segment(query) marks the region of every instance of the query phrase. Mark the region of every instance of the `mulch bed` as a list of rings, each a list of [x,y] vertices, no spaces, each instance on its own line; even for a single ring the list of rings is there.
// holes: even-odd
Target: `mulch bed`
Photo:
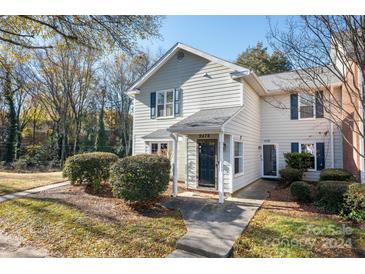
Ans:
[[[156,217],[165,215],[171,212],[171,211],[163,206],[163,202],[170,198],[171,194],[171,186],[159,197],[153,200],[146,202],[128,202],[113,196],[111,188],[109,184],[102,184],[102,190],[98,193],[93,193],[93,191],[85,186],[70,186],[49,190],[38,194],[33,197],[54,199],[65,204],[76,207],[90,217],[95,217],[103,221],[120,222],[118,223],[125,222],[141,219],[145,217]],[[183,191],[183,186],[179,184],[179,191]]]

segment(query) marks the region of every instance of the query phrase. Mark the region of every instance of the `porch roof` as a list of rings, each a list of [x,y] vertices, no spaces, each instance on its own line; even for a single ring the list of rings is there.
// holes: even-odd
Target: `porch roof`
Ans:
[[[237,107],[218,108],[212,109],[207,109],[201,110],[191,115],[177,123],[169,127],[167,131],[174,132],[191,132],[204,131],[204,132],[211,131],[209,132],[216,131],[220,131],[223,125],[242,108],[239,106]]]
[[[170,139],[171,137],[171,133],[165,129],[159,129],[155,131],[142,137],[144,139],[153,139],[157,140],[162,139]]]

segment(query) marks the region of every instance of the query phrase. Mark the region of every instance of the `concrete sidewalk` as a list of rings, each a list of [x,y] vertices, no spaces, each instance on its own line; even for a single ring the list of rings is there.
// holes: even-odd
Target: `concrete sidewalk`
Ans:
[[[29,195],[35,194],[40,192],[56,188],[65,186],[71,184],[69,183],[71,182],[68,181],[64,182],[56,183],[31,189],[14,193],[4,195],[0,196],[0,203],[3,202],[10,200],[12,200],[25,197]]]
[[[34,248],[30,246],[22,246],[21,243],[22,241],[13,237],[0,233],[0,258],[41,258],[48,257],[48,252],[44,249]]]
[[[182,213],[188,232],[177,242],[176,249],[169,257],[175,258],[188,257],[227,257],[230,255],[233,245],[236,240],[240,236],[267,196],[269,191],[276,187],[276,182],[263,180],[259,180],[235,194],[234,197],[226,199],[225,204],[220,204],[216,201],[218,200],[188,197],[178,197],[170,200],[164,205],[169,208],[179,209]]]

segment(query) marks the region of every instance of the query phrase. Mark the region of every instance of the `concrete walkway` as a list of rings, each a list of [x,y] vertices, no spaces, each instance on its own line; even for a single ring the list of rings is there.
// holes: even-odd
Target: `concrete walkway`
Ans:
[[[64,182],[56,183],[31,189],[14,193],[4,195],[0,196],[0,202],[4,202],[10,200],[12,200],[24,197],[30,195],[38,193],[44,191],[56,188],[65,186],[71,184],[69,183],[71,182],[68,181]]]
[[[176,249],[169,257],[173,258],[190,257],[210,257],[214,258],[221,257],[228,257],[231,252],[233,244],[242,233],[259,207],[260,207],[270,191],[276,186],[276,182],[263,180],[259,180],[236,193],[234,197],[226,199],[225,204],[219,204],[217,200],[192,197],[187,197],[183,195],[168,201],[165,206],[169,208],[179,209],[182,213],[187,229],[187,234],[177,242]]]
[[[0,258],[41,258],[48,257],[48,252],[44,249],[36,249],[32,247],[28,246],[22,246],[21,243],[22,242],[20,239],[16,239],[7,235],[0,233]]]

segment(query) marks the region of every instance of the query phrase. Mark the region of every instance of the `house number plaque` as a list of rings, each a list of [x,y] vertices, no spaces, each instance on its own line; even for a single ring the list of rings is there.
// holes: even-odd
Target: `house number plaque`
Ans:
[[[210,134],[199,134],[199,138],[210,138]]]

